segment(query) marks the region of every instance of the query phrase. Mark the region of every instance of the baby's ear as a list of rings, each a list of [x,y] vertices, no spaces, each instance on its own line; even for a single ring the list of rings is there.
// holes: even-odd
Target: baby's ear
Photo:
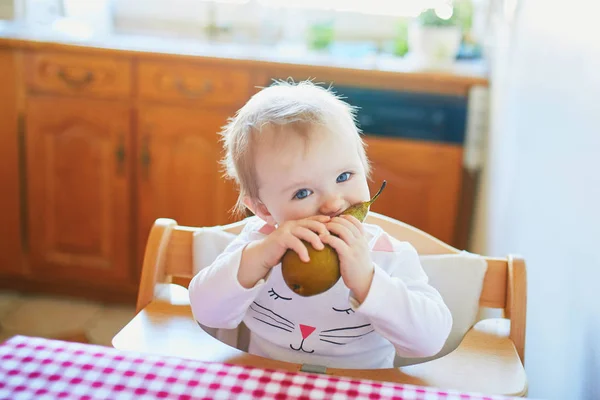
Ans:
[[[252,199],[249,197],[244,197],[243,201],[245,206],[257,216],[270,225],[276,226],[276,222],[266,206],[259,200]]]

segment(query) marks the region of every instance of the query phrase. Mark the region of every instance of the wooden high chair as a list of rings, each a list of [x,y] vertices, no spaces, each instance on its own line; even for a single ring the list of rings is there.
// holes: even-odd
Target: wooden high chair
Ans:
[[[443,357],[423,363],[399,368],[364,370],[328,368],[326,374],[435,387],[494,395],[525,396],[527,391],[527,382],[524,367],[524,349],[526,318],[526,269],[524,260],[513,256],[505,258],[485,258],[488,264],[480,299],[480,306],[503,310],[504,318],[481,320],[469,330],[458,348]],[[225,344],[203,330],[193,318],[189,304],[187,287],[193,275],[192,247],[194,232],[200,228],[178,226],[174,220],[158,219],[151,230],[146,248],[137,302],[137,315],[113,339],[114,348],[196,359],[292,371],[301,371],[302,365],[272,360],[252,355]],[[411,226],[371,211],[366,222],[379,225],[388,233],[400,240],[410,242],[420,254],[452,254],[460,251]],[[237,234],[242,230],[245,220],[221,227],[224,231]]]

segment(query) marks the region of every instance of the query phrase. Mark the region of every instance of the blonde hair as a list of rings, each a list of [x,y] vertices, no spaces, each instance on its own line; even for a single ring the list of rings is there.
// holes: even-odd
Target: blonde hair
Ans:
[[[258,187],[253,157],[253,145],[261,131],[267,127],[289,127],[294,132],[306,137],[310,127],[317,125],[326,126],[333,123],[340,123],[352,128],[353,136],[358,144],[359,155],[367,177],[370,175],[370,166],[366,155],[365,146],[359,130],[356,126],[356,109],[345,102],[329,88],[328,89],[315,85],[310,80],[297,83],[286,81],[277,81],[272,85],[263,89],[252,97],[236,114],[221,131],[225,154],[222,164],[224,168],[226,178],[234,179],[239,189],[239,196],[233,212],[242,216],[246,211],[243,199],[247,196],[254,200],[258,199]]]

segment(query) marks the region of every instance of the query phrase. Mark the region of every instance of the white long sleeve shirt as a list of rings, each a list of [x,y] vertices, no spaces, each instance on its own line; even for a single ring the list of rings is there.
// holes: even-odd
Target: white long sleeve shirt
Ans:
[[[274,267],[266,278],[258,282],[253,288],[247,289],[240,284],[237,278],[242,252],[248,243],[265,238],[271,228],[256,217],[252,217],[238,236],[211,265],[201,270],[192,280],[189,287],[190,302],[195,319],[202,324],[214,328],[235,328],[243,321],[251,332],[249,352],[261,356],[296,363],[302,363],[340,368],[392,368],[396,352],[400,357],[425,357],[434,355],[442,348],[451,330],[452,318],[438,291],[428,284],[428,279],[422,268],[416,251],[409,243],[396,240],[376,225],[364,224],[374,269],[374,275],[368,295],[362,304],[358,304],[341,278],[329,291],[310,297],[303,297],[294,293],[284,282],[280,264]]]

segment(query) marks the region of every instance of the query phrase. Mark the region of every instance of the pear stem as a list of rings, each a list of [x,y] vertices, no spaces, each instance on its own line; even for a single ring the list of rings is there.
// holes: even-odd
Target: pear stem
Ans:
[[[387,183],[385,179],[382,183],[382,184],[378,191],[368,203],[369,203],[370,206],[379,196],[383,190],[386,186]]]

